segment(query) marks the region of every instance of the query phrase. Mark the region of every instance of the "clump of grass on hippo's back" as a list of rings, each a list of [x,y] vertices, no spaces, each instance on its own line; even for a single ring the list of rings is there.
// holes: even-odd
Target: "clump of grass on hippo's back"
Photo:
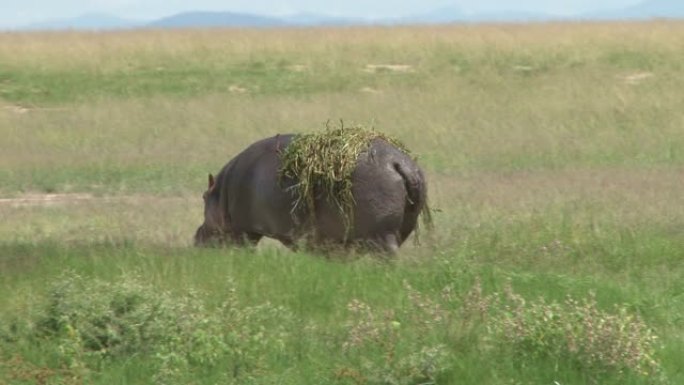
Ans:
[[[300,182],[296,185],[297,197],[296,209],[302,205],[313,207],[314,203],[314,188],[318,186],[324,188],[335,201],[343,216],[347,232],[353,225],[352,213],[354,206],[351,177],[359,155],[368,149],[374,139],[383,139],[407,154],[412,154],[401,141],[388,135],[360,125],[346,127],[341,122],[339,127],[327,127],[325,131],[314,133],[297,135],[282,153],[283,162],[280,171],[281,178],[286,177],[291,178]],[[430,211],[426,204],[423,209],[422,215],[426,223],[430,223]]]

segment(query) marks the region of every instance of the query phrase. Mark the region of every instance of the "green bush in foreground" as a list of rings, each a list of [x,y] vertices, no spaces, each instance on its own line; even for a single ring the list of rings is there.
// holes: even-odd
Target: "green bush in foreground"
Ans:
[[[555,363],[555,372],[562,365],[574,367],[584,377],[596,381],[602,376],[620,377],[628,375],[658,383],[662,381],[659,365],[655,359],[657,345],[655,333],[639,318],[629,313],[624,306],[617,306],[615,314],[599,310],[593,297],[578,301],[570,297],[562,304],[546,303],[543,299],[527,302],[508,286],[503,294],[499,293],[484,295],[479,282],[464,296],[456,296],[449,286],[436,298],[430,298],[405,284],[408,306],[401,309],[377,310],[360,301],[352,301],[348,306],[351,318],[348,324],[348,335],[342,350],[354,357],[348,360],[353,364],[338,370],[338,377],[346,378],[357,384],[398,384],[440,383],[439,379],[451,371],[459,353],[455,348],[474,344],[486,354],[508,354],[517,365],[526,366],[541,362]]]
[[[508,287],[505,291],[505,297],[496,314],[489,322],[495,340],[513,350],[515,354],[525,358],[534,358],[538,356],[545,356],[557,363],[566,361],[573,363],[583,370],[594,375],[613,371],[618,373],[631,372],[644,377],[653,376],[659,373],[660,369],[655,359],[657,338],[654,332],[638,317],[629,313],[625,306],[616,306],[614,314],[597,309],[597,304],[593,294],[580,301],[569,296],[563,303],[552,302],[548,304],[543,298],[528,303]]]
[[[65,371],[51,373],[56,376],[65,373],[68,377],[82,380],[90,375],[93,370],[117,359],[138,357],[154,364],[157,382],[167,383],[195,377],[198,371],[220,365],[230,370],[223,374],[223,381],[235,381],[252,376],[263,367],[266,352],[283,347],[291,317],[284,309],[267,304],[253,307],[241,306],[232,290],[226,294],[224,303],[214,309],[207,308],[198,293],[183,295],[172,295],[141,283],[139,279],[126,278],[114,283],[97,280],[88,280],[70,273],[54,283],[48,294],[47,302],[23,328],[14,326],[14,332],[3,332],[7,340],[26,338],[34,343],[54,347],[54,352]],[[27,369],[25,365],[14,373],[15,378],[21,371],[26,378]],[[36,369],[34,375],[39,377],[44,369]]]
[[[246,306],[238,302],[234,285],[226,292],[224,302],[214,308],[207,307],[199,293],[172,294],[141,283],[140,279],[126,277],[114,283],[67,274],[53,283],[44,302],[26,320],[0,324],[0,335],[5,351],[0,350],[0,374],[15,382],[83,383],[96,380],[99,373],[111,366],[134,360],[143,361],[150,374],[137,374],[159,383],[205,383],[201,379],[209,377],[212,383],[265,383],[285,375],[281,370],[302,364],[308,380],[352,384],[378,384],[401,385],[451,383],[459,360],[472,355],[487,357],[491,365],[497,366],[497,358],[523,368],[553,364],[552,375],[569,371],[592,383],[628,379],[633,383],[666,383],[656,359],[657,347],[655,334],[644,322],[619,305],[613,313],[599,310],[593,296],[580,300],[569,298],[562,304],[543,300],[526,301],[509,286],[501,293],[484,294],[478,281],[467,293],[457,293],[450,285],[432,297],[404,283],[404,302],[396,307],[378,308],[357,299],[350,301],[346,310],[347,318],[335,325],[323,325],[296,319],[287,309],[269,304]],[[56,357],[50,364],[37,363],[24,354],[28,345],[38,349],[42,357]]]

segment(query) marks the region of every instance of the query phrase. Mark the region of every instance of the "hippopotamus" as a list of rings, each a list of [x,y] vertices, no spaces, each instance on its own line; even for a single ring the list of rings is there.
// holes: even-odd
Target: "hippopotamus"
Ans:
[[[294,134],[281,134],[254,142],[229,161],[216,176],[209,174],[208,187],[204,194],[204,223],[196,230],[195,245],[232,245],[237,246],[256,245],[262,237],[274,238],[293,250],[301,243],[313,247],[326,245],[346,249],[356,246],[393,255],[416,228],[419,215],[427,204],[427,186],[423,172],[410,156],[386,140],[379,138],[372,139],[367,150],[360,152],[351,177],[353,201],[353,227],[346,228],[343,215],[323,188],[315,190],[314,207],[298,204],[298,198],[293,188],[299,181],[281,174],[281,153],[293,139]]]

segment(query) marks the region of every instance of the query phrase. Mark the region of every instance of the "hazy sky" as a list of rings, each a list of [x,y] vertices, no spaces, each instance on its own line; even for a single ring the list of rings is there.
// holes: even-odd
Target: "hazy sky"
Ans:
[[[189,10],[229,11],[257,13],[271,15],[279,15],[303,12],[318,13],[340,16],[383,17],[401,16],[434,10],[438,8],[456,6],[468,12],[503,10],[539,11],[557,14],[572,14],[590,10],[614,8],[639,3],[640,0],[457,0],[344,0],[333,1],[313,0],[0,0],[0,27],[13,27],[47,19],[64,18],[76,16],[86,13],[109,13],[128,18],[151,19]]]

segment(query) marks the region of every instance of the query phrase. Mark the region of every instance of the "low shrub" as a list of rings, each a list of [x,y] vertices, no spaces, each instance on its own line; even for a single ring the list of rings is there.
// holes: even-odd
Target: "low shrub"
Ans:
[[[156,381],[164,383],[183,382],[183,378],[192,378],[192,372],[218,366],[229,368],[223,376],[227,382],[248,378],[267,366],[267,355],[284,347],[292,317],[285,309],[267,303],[259,306],[243,306],[238,300],[234,288],[227,293],[222,304],[211,310],[202,302],[200,293],[190,291],[184,295],[174,295],[143,283],[141,278],[125,277],[115,282],[84,278],[74,274],[67,274],[54,282],[48,292],[47,300],[21,329],[24,335],[20,336],[15,332],[5,331],[5,335],[18,340],[25,338],[36,344],[53,346],[64,367],[76,369],[83,374],[109,360],[139,358],[149,359],[156,364]]]
[[[658,346],[656,334],[637,316],[629,312],[624,305],[616,307],[614,313],[600,310],[593,295],[578,301],[569,296],[563,303],[547,302],[543,299],[527,302],[509,286],[501,293],[485,294],[478,280],[469,291],[457,296],[451,287],[444,288],[440,296],[428,296],[405,284],[407,306],[388,310],[376,309],[356,299],[348,304],[347,336],[342,350],[349,355],[346,366],[337,371],[337,377],[359,384],[399,384],[438,383],[438,379],[452,370],[459,349],[480,350],[486,355],[503,353],[514,362],[536,365],[540,362],[556,362],[556,371],[560,365],[569,365],[587,377],[598,381],[602,375],[619,376],[628,375],[660,381],[660,367],[655,358]]]
[[[615,307],[614,312],[607,312],[599,309],[593,294],[581,300],[569,297],[562,303],[548,302],[543,299],[528,302],[508,287],[503,296],[501,304],[489,322],[493,340],[513,350],[517,356],[532,358],[543,356],[558,362],[572,362],[584,370],[594,374],[609,372],[625,373],[629,372],[642,376],[651,376],[659,372],[659,366],[655,358],[657,347],[657,338],[653,330],[646,325],[638,316],[630,313],[624,305]]]

